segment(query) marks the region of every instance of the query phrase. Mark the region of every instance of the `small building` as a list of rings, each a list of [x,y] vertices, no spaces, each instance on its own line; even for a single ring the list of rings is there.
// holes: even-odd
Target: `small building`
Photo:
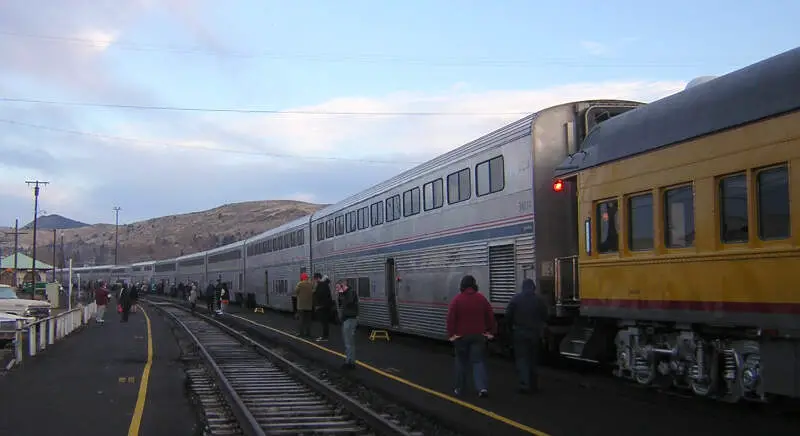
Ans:
[[[14,254],[4,257],[0,261],[0,284],[4,284],[16,287],[25,282],[33,282],[33,259],[22,253],[17,253],[17,264],[16,268],[17,276],[17,283],[14,283],[14,277],[15,267]],[[47,272],[52,270],[53,266],[40,261],[36,261],[36,277],[38,283],[46,282],[47,277]]]

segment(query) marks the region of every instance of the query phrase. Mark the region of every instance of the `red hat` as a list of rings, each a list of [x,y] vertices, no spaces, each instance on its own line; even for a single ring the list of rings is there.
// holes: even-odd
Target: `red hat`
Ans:
[[[305,281],[308,280],[308,274],[304,272],[302,274],[301,272],[300,279],[301,281]]]

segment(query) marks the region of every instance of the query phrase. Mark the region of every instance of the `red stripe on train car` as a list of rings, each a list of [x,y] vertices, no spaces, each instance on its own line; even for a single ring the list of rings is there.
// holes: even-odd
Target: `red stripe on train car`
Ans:
[[[581,305],[585,307],[596,307],[646,310],[689,310],[715,312],[757,313],[774,314],[783,314],[800,315],[800,303],[751,302],[713,301],[690,301],[668,300],[644,300],[622,299],[593,299],[581,298]]]

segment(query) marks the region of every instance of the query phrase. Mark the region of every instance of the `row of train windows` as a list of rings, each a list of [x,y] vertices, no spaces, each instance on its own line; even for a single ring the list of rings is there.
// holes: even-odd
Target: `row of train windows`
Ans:
[[[359,297],[369,298],[371,295],[371,285],[369,277],[358,277],[354,278],[344,278],[349,288],[353,289]]]
[[[305,233],[304,228],[277,236],[273,238],[248,245],[247,250],[247,255],[251,256],[278,251],[298,246],[301,246],[305,244]]]
[[[196,266],[200,266],[205,264],[205,259],[201,258],[196,258],[198,259],[194,259],[180,262],[178,266],[181,268]]]
[[[228,261],[241,259],[241,250],[239,249],[230,251],[224,252],[212,255],[208,257],[208,263],[210,264]]]
[[[273,288],[271,293],[279,295],[288,295],[289,291],[288,286],[288,280],[284,279],[280,279],[278,280],[273,280],[272,284]]]
[[[404,191],[402,195],[398,194],[336,217],[316,225],[316,240],[320,241],[364,229],[399,220],[403,217],[410,217],[421,213],[438,209],[444,206],[444,179],[438,178],[423,185],[422,189],[415,187]],[[475,165],[475,192],[478,197],[500,192],[505,188],[504,167],[504,159],[501,155]],[[470,199],[472,194],[471,171],[469,167],[447,175],[447,201],[449,205],[460,203]]]
[[[174,263],[171,263],[167,264],[157,265],[155,268],[155,272],[167,272],[176,271],[176,264]]]
[[[782,165],[755,171],[755,195],[758,238],[764,241],[790,238],[791,233],[788,166]],[[745,171],[718,178],[718,189],[720,241],[726,244],[747,243],[751,230],[748,214],[748,180]],[[664,212],[662,220],[664,231],[664,243],[667,248],[686,248],[694,246],[695,235],[694,198],[692,185],[687,185],[664,190]],[[654,225],[653,193],[638,194],[627,197],[628,239],[628,249],[632,251],[645,251],[654,249],[655,230]],[[608,200],[596,204],[597,253],[613,253],[619,251],[619,221],[617,200]]]

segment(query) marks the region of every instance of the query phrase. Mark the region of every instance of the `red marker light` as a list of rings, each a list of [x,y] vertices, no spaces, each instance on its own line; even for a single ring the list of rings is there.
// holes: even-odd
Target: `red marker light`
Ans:
[[[563,181],[559,179],[560,180],[556,180],[553,185],[553,190],[556,192],[560,192],[562,191],[564,186]]]

